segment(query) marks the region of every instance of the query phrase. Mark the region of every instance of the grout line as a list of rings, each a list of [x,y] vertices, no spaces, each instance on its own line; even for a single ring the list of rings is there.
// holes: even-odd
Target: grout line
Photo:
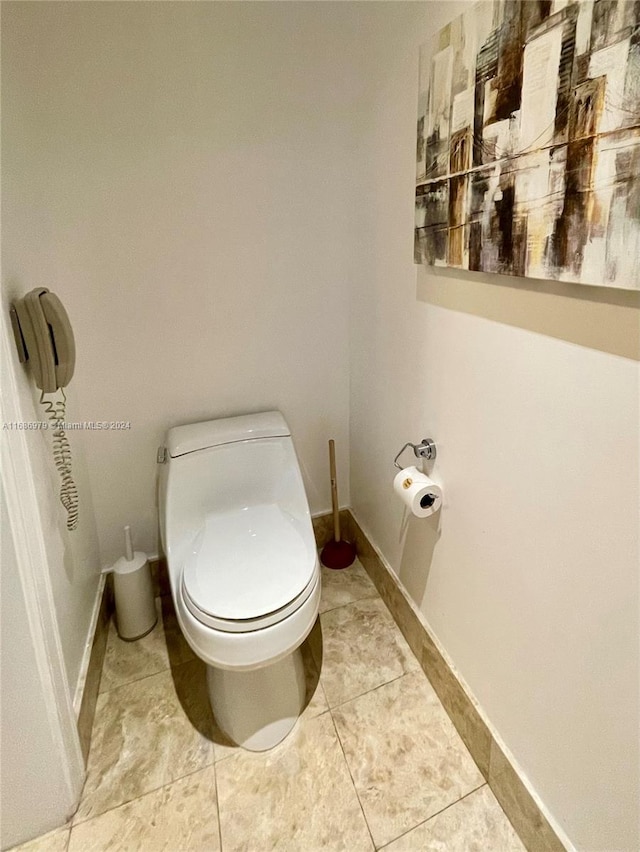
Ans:
[[[105,691],[98,694],[98,698],[103,695],[107,695],[116,691],[124,687],[128,687],[134,684],[146,679],[168,671],[173,671],[183,666],[194,662],[199,658],[195,656],[190,660],[185,660],[182,662],[172,665],[169,653],[168,655],[169,662],[167,666],[157,671],[148,673],[124,682],[118,684]],[[166,634],[163,627],[163,633],[166,641]],[[165,645],[168,654],[168,646]]]
[[[352,701],[391,683],[407,675],[419,672],[425,677],[427,677],[420,665],[420,661],[411,649],[392,617],[393,629],[401,635],[403,640],[409,649],[410,654],[417,662],[418,666],[401,672],[400,674],[363,692],[342,701],[335,705],[331,705],[327,699],[327,703],[330,709],[336,709]],[[323,672],[319,671],[320,678]],[[343,606],[348,606],[351,604],[347,604]],[[325,690],[325,699],[327,697]],[[320,614],[321,617],[324,613]]]
[[[94,711],[94,715],[89,742],[85,767],[85,773],[89,764],[94,737],[94,729],[96,721],[98,706],[102,695],[109,695],[120,688],[131,685],[145,679],[149,678],[167,671],[172,671],[171,666],[169,662],[169,668],[148,674],[142,676],[133,680],[125,682],[102,692],[99,691],[96,700],[96,707]],[[106,656],[108,645],[105,648],[105,656],[100,674],[100,684],[104,675]],[[83,792],[86,785],[86,776],[83,786]],[[80,800],[82,802],[82,794]]]
[[[159,673],[158,671],[140,676],[133,679],[115,685],[101,692],[100,687],[104,678],[108,649],[114,646],[110,640],[114,637],[121,643],[126,642],[118,636],[115,624],[115,612],[110,619],[107,629],[107,641],[105,645],[105,653],[100,675],[100,683],[98,689],[98,700],[101,695],[107,694],[123,686],[130,684]],[[167,651],[167,660],[168,658],[168,649],[166,641],[166,635],[161,608],[156,623],[152,629],[142,639],[146,638],[156,632],[159,627],[164,641],[164,646]],[[125,643],[132,645],[139,640]],[[154,599],[154,605],[158,599],[156,595]],[[165,667],[159,671],[166,671]],[[170,660],[168,666],[170,669]],[[113,633],[111,629],[113,626]]]
[[[325,704],[326,706],[326,710],[324,710],[318,715],[322,715],[322,713],[326,712],[330,712],[331,708],[327,699],[326,693],[323,685],[321,681],[321,674],[318,670],[318,678],[316,692],[319,687]]]
[[[72,823],[71,830],[78,826],[99,818],[106,814],[133,803],[174,784],[186,778],[209,769],[215,767],[215,759],[214,761],[168,781],[138,795],[107,808],[99,813],[86,817]]]
[[[90,777],[87,772],[76,810],[70,821],[71,831],[76,826],[102,815],[123,805],[134,801],[186,777],[213,765],[217,762],[215,755],[215,741],[209,740],[213,747],[213,759],[211,763],[193,770],[132,798],[119,803],[98,814],[85,817],[81,819],[76,819],[77,812],[85,797],[85,791]],[[194,662],[193,660],[188,660],[173,667],[152,673],[120,685],[102,694],[107,695],[123,688],[164,673],[173,671]],[[87,764],[88,767],[92,749],[94,745],[94,731],[92,727]],[[94,728],[96,723],[97,713],[94,719]]]
[[[418,670],[410,670],[412,671],[403,672],[399,675],[374,687],[347,699],[335,705],[330,705],[328,701],[327,702],[329,710],[336,710],[362,697],[378,690],[407,676],[416,672]]]
[[[238,753],[238,749],[241,749],[242,747],[238,745],[234,746],[227,746],[232,750],[218,758],[215,759],[214,763],[215,765],[228,759],[234,756]]]
[[[362,804],[351,770],[339,732],[331,709],[329,709],[329,713],[344,760],[361,812],[368,832],[371,839],[372,847],[375,851],[377,847]]]
[[[383,600],[377,591],[374,587],[373,593],[365,595],[343,603],[337,604],[326,609],[320,610],[319,615],[321,616],[329,612],[333,612],[337,610],[365,600],[377,599]]]
[[[92,731],[85,769],[85,776],[80,795],[77,804],[69,822],[70,831],[69,836],[74,826],[84,820],[80,820],[76,823],[77,814],[83,801],[89,778],[88,768],[90,755],[91,755],[91,750],[93,746],[93,726]],[[94,716],[94,727],[95,725],[95,714]]]
[[[403,837],[419,827],[427,823],[450,808],[456,805],[460,802],[479,790],[483,787],[488,786],[486,781],[484,783],[469,791],[464,795],[432,814],[426,819],[418,823],[396,837],[386,843],[381,847],[377,847],[378,850],[382,850],[402,837]]]
[[[214,748],[214,761],[213,765],[216,800],[216,806],[218,822],[218,831],[220,847],[220,852],[223,850],[221,817],[220,808],[220,800],[217,775],[217,768],[215,758],[215,745]]]
[[[135,684],[147,679],[172,670],[188,663],[190,661],[185,661],[185,663],[181,663],[173,667],[170,664],[166,667],[156,671],[148,673],[122,683],[120,683],[103,692],[99,693],[99,698],[104,695],[109,695],[125,687],[130,687]]]

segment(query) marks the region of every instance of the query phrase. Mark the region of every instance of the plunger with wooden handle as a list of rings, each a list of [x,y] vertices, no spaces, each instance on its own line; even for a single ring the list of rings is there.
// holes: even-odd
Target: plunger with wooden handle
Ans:
[[[356,555],[355,547],[351,544],[341,540],[340,529],[335,450],[335,443],[333,439],[329,441],[330,470],[334,536],[334,540],[327,543],[321,553],[321,561],[327,568],[338,569],[346,568],[354,562]]]

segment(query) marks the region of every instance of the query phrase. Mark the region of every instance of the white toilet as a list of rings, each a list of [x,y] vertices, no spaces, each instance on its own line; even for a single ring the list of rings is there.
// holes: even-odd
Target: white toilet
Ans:
[[[219,727],[235,742],[249,750],[260,751],[273,747],[291,731],[304,705],[305,679],[300,647],[317,618],[320,596],[320,569],[309,508],[289,428],[280,412],[274,411],[180,426],[169,430],[160,477],[160,529],[178,621],[190,648],[207,664],[208,694]]]

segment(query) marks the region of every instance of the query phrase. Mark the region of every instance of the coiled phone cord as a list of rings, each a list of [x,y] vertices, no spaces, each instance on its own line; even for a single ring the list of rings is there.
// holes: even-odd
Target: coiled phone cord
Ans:
[[[53,434],[53,451],[54,461],[62,480],[59,497],[67,513],[67,529],[71,531],[77,527],[79,511],[79,500],[77,487],[72,477],[71,466],[72,461],[70,444],[64,430],[66,399],[63,388],[60,388],[61,397],[51,400],[44,400],[44,390],[40,397],[40,402],[43,406],[48,417],[55,427]]]

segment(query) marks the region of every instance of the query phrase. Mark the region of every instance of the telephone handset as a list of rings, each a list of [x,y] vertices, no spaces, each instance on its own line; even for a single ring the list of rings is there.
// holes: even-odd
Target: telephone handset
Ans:
[[[67,529],[74,530],[78,521],[78,492],[71,473],[71,450],[64,428],[66,398],[63,389],[72,378],[75,365],[75,343],[72,329],[66,310],[57,296],[46,288],[39,287],[31,291],[11,306],[11,319],[20,361],[29,364],[37,387],[41,390],[40,401],[54,426],[53,439],[54,461],[62,479],[60,499],[67,512]],[[56,399],[46,401],[45,394],[54,394],[59,388],[62,394]]]
[[[59,298],[45,288],[35,288],[12,306],[12,322],[21,361],[28,360],[37,386],[45,393],[53,393],[59,388],[67,386],[73,375],[75,363],[75,344],[72,330],[67,313]],[[22,339],[22,348],[19,341],[19,335]]]

